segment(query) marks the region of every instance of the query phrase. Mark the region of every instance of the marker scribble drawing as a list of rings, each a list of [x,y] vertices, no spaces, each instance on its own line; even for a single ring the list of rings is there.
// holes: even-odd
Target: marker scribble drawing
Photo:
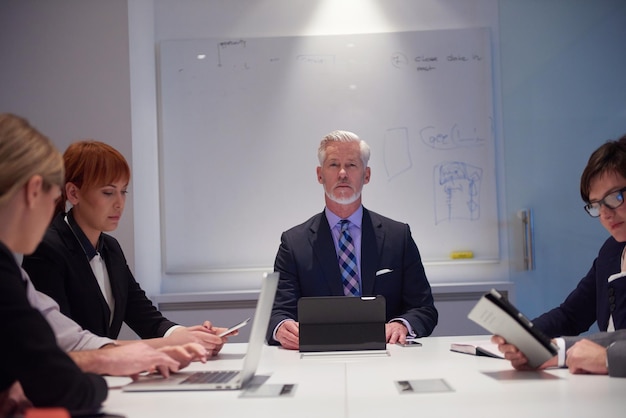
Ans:
[[[230,70],[238,71],[241,70],[250,70],[249,59],[247,48],[247,41],[241,39],[236,40],[231,40],[221,41],[217,43],[217,67],[224,67]]]
[[[482,176],[482,169],[463,162],[455,161],[450,161],[435,166],[433,176],[434,183],[435,207],[435,223],[460,219],[474,221],[480,219],[480,188]]]
[[[401,68],[407,66],[408,62],[407,56],[402,53],[398,52],[397,52],[393,54],[392,55],[390,59],[390,60],[393,66],[397,68]]]
[[[388,181],[406,171],[411,169],[413,165],[412,162],[409,146],[409,139],[408,130],[405,126],[400,128],[393,128],[386,131],[384,139],[384,162]]]

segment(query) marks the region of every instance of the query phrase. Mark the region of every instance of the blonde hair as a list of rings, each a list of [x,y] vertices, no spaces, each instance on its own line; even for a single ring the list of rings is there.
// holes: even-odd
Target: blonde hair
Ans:
[[[64,181],[64,167],[62,157],[49,138],[42,134],[29,124],[27,120],[18,116],[3,112],[0,116],[0,206],[4,205],[9,199],[35,175],[40,175],[43,180],[43,190],[47,192],[54,184],[62,188]]]

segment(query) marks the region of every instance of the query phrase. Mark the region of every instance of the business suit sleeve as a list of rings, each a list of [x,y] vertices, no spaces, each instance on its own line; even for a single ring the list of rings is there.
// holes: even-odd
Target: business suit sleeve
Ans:
[[[586,276],[582,278],[574,290],[570,293],[562,304],[532,320],[535,326],[550,337],[569,336],[578,335],[588,330],[596,320],[601,331],[606,330],[609,314],[609,308],[607,291],[608,287],[607,282],[608,276],[620,270],[620,256],[625,244],[616,242],[613,238],[609,238],[603,245]]]
[[[595,310],[596,298],[595,279],[595,261],[594,265],[560,306],[556,307],[532,320],[534,326],[551,338],[566,335],[577,335],[588,330],[590,326],[596,321]]]
[[[0,344],[0,355],[3,360],[0,366],[0,391],[7,389],[15,380],[20,382],[25,394],[35,406],[59,406],[72,410],[97,409],[105,399],[108,391],[106,383],[101,376],[82,372],[70,358],[56,345],[55,336],[41,314],[29,304],[18,267],[9,265],[16,262],[7,260],[11,255],[3,254],[3,259],[0,264],[0,310],[5,321],[3,333],[12,337],[11,341]]]
[[[107,236],[105,243],[108,255],[107,268],[115,296],[122,300],[116,300],[116,315],[123,313],[123,321],[143,339],[150,338],[162,337],[168,329],[178,324],[165,318],[148,297],[134,277],[128,266],[120,245],[114,238]],[[113,320],[118,325],[112,332],[119,335],[120,320]],[[115,290],[115,286],[120,286],[119,292]]]
[[[608,366],[609,375],[613,377],[626,377],[626,340],[621,340],[613,343],[607,348],[607,352]]]
[[[393,267],[396,262],[400,263],[398,267],[401,271],[400,288],[395,291],[391,291],[384,288],[386,282],[392,281],[384,275],[377,277],[375,292],[383,294],[387,298],[388,318],[400,317],[408,321],[418,337],[424,337],[430,335],[438,322],[438,313],[435,307],[430,285],[427,279],[418,248],[412,237],[409,226],[405,224],[400,224],[400,230],[391,230],[386,235],[390,235],[390,239],[385,239],[385,245],[381,251],[379,268]],[[400,248],[394,248],[397,244]]]
[[[608,370],[609,375],[615,377],[626,377],[626,329],[622,329],[614,332],[601,332],[585,336],[569,337],[563,337],[567,350],[577,342],[583,339],[587,339],[600,345],[607,348]]]
[[[279,343],[273,339],[273,332],[277,325],[281,322],[288,319],[297,320],[297,302],[300,298],[301,292],[297,276],[297,269],[294,255],[292,249],[292,245],[286,232],[281,235],[281,242],[275,260],[274,270],[280,273],[280,275],[273,308],[268,328],[266,339],[269,344],[274,345]]]
[[[70,285],[66,278],[71,277],[71,273],[68,269],[66,258],[62,253],[63,245],[53,234],[49,229],[46,235],[33,254],[23,257],[22,266],[27,272],[33,284],[37,290],[44,293],[54,299],[59,306],[61,313],[68,317],[72,317],[71,306],[66,288]]]

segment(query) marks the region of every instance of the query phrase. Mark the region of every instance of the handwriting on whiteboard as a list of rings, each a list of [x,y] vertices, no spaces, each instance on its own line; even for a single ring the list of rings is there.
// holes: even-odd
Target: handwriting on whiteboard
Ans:
[[[414,69],[418,72],[427,72],[437,70],[442,63],[451,63],[468,64],[472,62],[479,62],[483,60],[483,57],[479,54],[463,55],[465,54],[449,54],[443,57],[427,54],[414,56],[411,61],[406,54],[402,52],[396,52],[391,55],[390,60],[391,64],[396,68],[404,68],[409,67],[409,64],[414,65]]]
[[[453,124],[449,130],[439,128],[432,126],[426,126],[420,130],[420,137],[423,143],[430,147],[437,149],[449,149],[463,147],[478,146],[486,144],[487,139],[479,135],[476,128],[463,130],[459,126],[458,124]]]

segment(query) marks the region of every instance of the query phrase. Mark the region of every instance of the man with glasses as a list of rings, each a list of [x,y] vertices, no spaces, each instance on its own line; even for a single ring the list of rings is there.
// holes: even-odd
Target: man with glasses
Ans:
[[[596,321],[601,332],[626,329],[626,261],[625,257],[626,237],[626,206],[624,202],[626,190],[626,134],[616,141],[608,141],[593,152],[581,177],[580,186],[581,197],[586,203],[584,208],[590,216],[598,219],[611,235],[604,243],[586,276],[579,283],[561,305],[543,314],[532,321],[535,326],[550,337],[575,336],[587,331]],[[525,363],[525,356],[512,346],[496,335],[492,341],[500,345],[500,349],[512,363],[515,368],[523,369],[528,367]],[[560,366],[566,365],[566,355],[567,339],[556,338],[556,341],[560,348],[556,363]]]
[[[609,331],[626,328],[626,262],[624,258],[624,248],[626,244],[626,205],[623,205],[626,191],[626,135],[616,141],[608,141],[597,149],[591,156],[581,177],[580,186],[581,197],[587,204],[583,207],[593,217],[598,217],[601,223],[611,235],[602,246],[591,268],[587,274],[559,307],[555,308],[533,320],[534,325],[551,337],[567,335],[572,336],[578,335],[588,330],[596,320],[600,331]]]

